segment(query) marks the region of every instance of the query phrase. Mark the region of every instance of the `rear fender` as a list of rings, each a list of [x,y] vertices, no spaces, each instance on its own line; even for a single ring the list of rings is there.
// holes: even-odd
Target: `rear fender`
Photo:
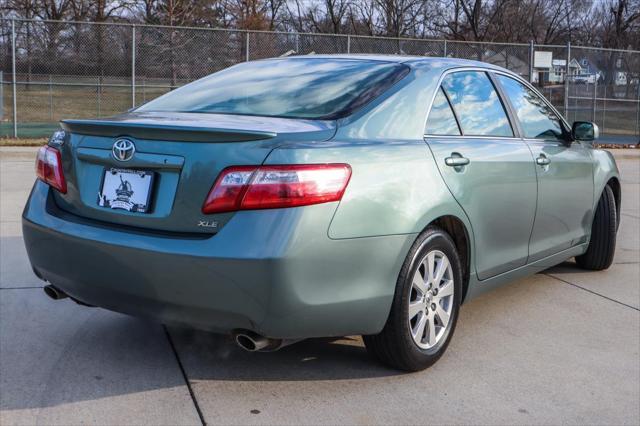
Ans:
[[[433,221],[444,216],[454,216],[464,224],[469,240],[470,271],[475,271],[473,233],[469,220],[464,212],[448,190],[439,173],[431,152],[423,140],[375,141],[359,140],[342,142],[334,140],[313,144],[292,143],[273,150],[267,158],[264,164],[333,163],[348,163],[352,169],[352,176],[342,199],[333,216],[327,234],[330,239],[345,239],[407,234],[419,234]],[[407,252],[394,254],[404,260]]]

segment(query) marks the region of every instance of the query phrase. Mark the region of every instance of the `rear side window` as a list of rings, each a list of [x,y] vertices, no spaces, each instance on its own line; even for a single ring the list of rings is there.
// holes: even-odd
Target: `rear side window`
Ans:
[[[487,136],[510,137],[514,135],[504,108],[492,83],[485,72],[473,71],[451,73],[445,77],[442,85],[447,94],[458,119],[464,135],[477,136]]]
[[[425,132],[425,134],[434,135],[452,135],[459,136],[461,133],[450,105],[441,87],[435,96],[427,122]]]
[[[564,140],[562,126],[559,118],[540,96],[538,96],[535,92],[519,82],[511,78],[501,75],[496,75],[499,81],[515,110],[523,131],[524,137],[529,138],[552,140]]]

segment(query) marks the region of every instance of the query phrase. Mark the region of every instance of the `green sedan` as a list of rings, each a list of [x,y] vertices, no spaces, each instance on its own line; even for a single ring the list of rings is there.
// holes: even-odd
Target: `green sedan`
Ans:
[[[66,120],[37,155],[37,179],[23,214],[23,236],[35,275],[49,283],[44,290],[53,299],[69,298],[81,304],[232,335],[239,346],[250,351],[270,351],[304,338],[362,334],[369,354],[393,368],[411,371],[427,368],[443,354],[453,335],[461,303],[493,288],[573,258],[584,269],[603,270],[612,264],[621,201],[619,175],[613,156],[592,146],[599,129],[591,122],[576,122],[570,127],[550,103],[525,80],[502,68],[480,62],[444,58],[317,55],[271,59],[242,63],[186,85],[125,114],[106,119]]]

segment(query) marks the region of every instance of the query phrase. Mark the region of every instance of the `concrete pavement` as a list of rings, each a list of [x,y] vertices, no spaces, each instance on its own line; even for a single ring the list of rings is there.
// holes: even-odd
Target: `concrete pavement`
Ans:
[[[368,358],[359,337],[308,340],[274,353],[250,354],[237,349],[227,337],[186,329],[170,328],[103,310],[81,307],[68,300],[54,302],[43,295],[41,282],[31,272],[22,241],[19,217],[33,180],[33,149],[1,148],[0,153],[0,424],[223,424],[370,424],[374,423],[593,424],[640,424],[640,150],[614,151],[623,176],[623,208],[615,264],[606,272],[584,272],[569,262],[481,297],[463,306],[458,327],[447,353],[435,366],[424,372],[406,375],[380,366]]]

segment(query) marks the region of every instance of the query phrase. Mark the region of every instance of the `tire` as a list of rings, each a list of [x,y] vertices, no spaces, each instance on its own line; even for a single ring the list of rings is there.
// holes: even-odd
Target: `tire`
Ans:
[[[589,270],[603,270],[609,268],[613,261],[615,251],[617,227],[617,216],[615,199],[612,189],[607,185],[604,189],[597,206],[592,225],[590,242],[586,252],[582,255],[576,257],[576,262],[581,268]]]
[[[406,371],[417,371],[425,369],[435,363],[445,351],[454,332],[458,316],[462,290],[462,267],[454,242],[446,232],[436,227],[428,227],[417,239],[410,250],[399,274],[390,313],[384,328],[379,334],[363,336],[368,353],[384,364],[393,368]],[[439,268],[449,263],[437,285],[432,284],[437,278]],[[433,265],[432,279],[425,282],[428,272],[429,262]],[[420,320],[425,321],[424,332],[420,333]],[[412,302],[412,316],[410,319],[409,303]],[[449,317],[447,323],[443,322],[448,313]],[[418,288],[422,288],[427,292],[421,292]]]

